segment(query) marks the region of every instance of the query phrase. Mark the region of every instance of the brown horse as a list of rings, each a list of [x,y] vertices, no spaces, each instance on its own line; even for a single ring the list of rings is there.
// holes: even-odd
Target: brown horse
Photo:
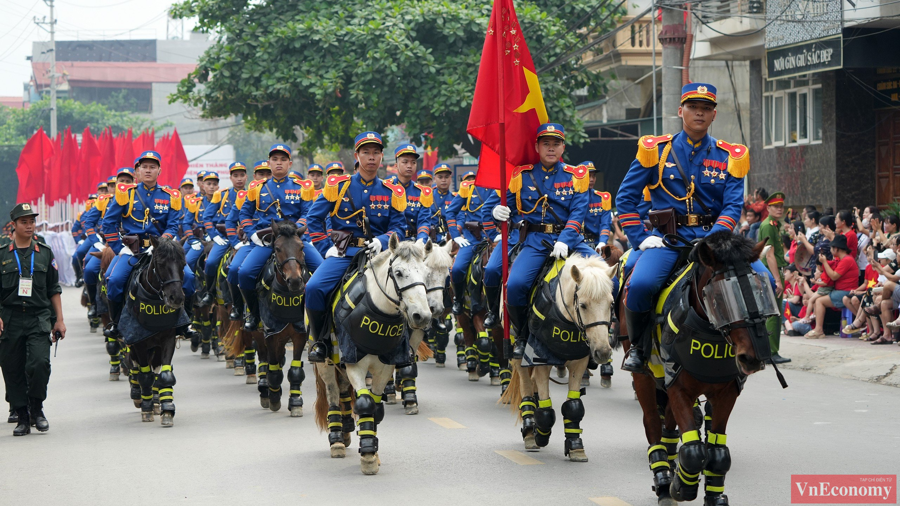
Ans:
[[[709,362],[699,364],[701,372],[712,371],[712,367],[729,369],[734,374],[722,376],[719,382],[698,379],[696,369],[691,372],[680,354],[675,355],[678,371],[673,379],[663,374],[663,365],[657,360],[659,341],[654,342],[653,358],[649,363],[650,374],[633,374],[634,387],[643,412],[643,422],[649,447],[648,454],[651,470],[654,474],[654,488],[660,505],[674,506],[676,502],[693,500],[697,496],[700,472],[705,475],[705,506],[724,506],[728,504],[727,496],[723,495],[725,475],[730,467],[730,454],[726,444],[726,425],[746,377],[761,370],[770,353],[765,323],[766,315],[756,310],[757,302],[768,295],[747,289],[758,276],[749,267],[758,258],[763,245],[754,246],[748,239],[726,232],[719,232],[708,236],[696,245],[692,254],[700,262],[687,286],[689,310],[676,315],[674,309],[654,334],[664,342],[684,345],[722,349],[721,353],[708,354],[726,358],[714,366]],[[732,321],[716,327],[712,326],[706,310],[718,302],[706,298],[703,290],[718,282],[739,282],[744,287],[738,295],[751,312],[742,322]],[[700,427],[694,413],[695,401],[703,395],[712,414],[705,443],[698,432]],[[624,318],[619,317],[620,339],[629,347],[627,325]],[[624,315],[624,298],[619,298],[618,313]],[[678,456],[678,467],[673,472],[670,463]],[[676,452],[680,430],[682,446]],[[767,277],[763,286],[763,290],[770,289]]]

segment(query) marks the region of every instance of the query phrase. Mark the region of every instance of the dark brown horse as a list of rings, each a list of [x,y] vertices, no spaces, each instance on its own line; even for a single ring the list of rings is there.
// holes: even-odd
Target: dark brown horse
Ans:
[[[663,365],[651,359],[650,366],[658,374],[633,374],[634,387],[642,409],[646,437],[649,444],[648,457],[654,477],[654,487],[660,505],[674,506],[676,502],[694,500],[698,493],[700,472],[705,475],[705,506],[724,506],[728,504],[727,496],[723,495],[725,475],[730,467],[730,454],[726,444],[726,425],[746,377],[761,370],[770,353],[765,323],[766,315],[756,311],[758,307],[753,290],[747,289],[756,274],[751,271],[750,264],[758,259],[763,245],[754,246],[748,239],[726,232],[719,232],[708,236],[695,246],[692,256],[699,262],[687,289],[690,311],[672,317],[675,311],[663,316],[668,320],[661,323],[662,341],[670,338],[676,343],[685,341],[693,349],[696,342],[703,357],[721,359],[715,367],[728,368],[734,373],[719,382],[697,379],[696,369],[693,374],[683,365],[673,380],[665,375],[665,389],[660,378]],[[706,309],[717,303],[704,297],[704,289],[727,278],[743,287],[738,295],[751,312],[744,322],[733,321],[717,327],[711,324]],[[695,418],[694,404],[700,396],[705,396],[712,415],[704,443],[699,431],[702,421]],[[624,318],[619,317],[619,332],[627,350],[630,344],[627,340],[628,329]],[[624,298],[620,298],[618,313],[624,315]],[[678,455],[678,466],[674,471],[670,465]],[[699,328],[707,334],[696,334],[695,328]],[[681,448],[677,451],[680,431]],[[653,359],[659,356],[654,348]],[[765,290],[770,285],[766,277]]]

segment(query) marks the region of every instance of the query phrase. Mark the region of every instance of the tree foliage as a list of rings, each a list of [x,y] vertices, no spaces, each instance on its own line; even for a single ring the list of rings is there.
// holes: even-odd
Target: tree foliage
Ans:
[[[199,29],[219,35],[217,40],[201,58],[197,69],[181,83],[171,99],[199,107],[207,118],[241,115],[252,129],[273,131],[282,138],[296,139],[294,126],[304,131],[302,150],[309,153],[318,148],[334,149],[352,145],[354,135],[364,129],[383,131],[389,126],[402,124],[415,143],[425,132],[435,135],[430,144],[450,154],[455,143],[474,149],[465,132],[492,0],[271,0],[262,3],[245,0],[182,0],[173,10],[175,16],[199,18]],[[596,9],[599,0],[517,0],[517,14],[538,69],[583,43],[583,29],[606,31],[617,21],[605,8]],[[601,76],[585,70],[577,58],[539,76],[551,120],[565,124],[577,144],[585,139],[581,121],[576,117],[573,92],[583,89],[594,95],[604,90]],[[586,16],[585,21],[576,27],[577,21]]]
[[[107,127],[111,127],[115,134],[131,128],[136,131],[155,126],[149,119],[125,112],[116,112],[101,104],[95,103],[84,103],[68,99],[59,99],[57,103],[57,122],[60,133],[69,127],[76,133],[81,133],[85,127],[90,128],[93,134],[98,134]],[[49,136],[50,130],[50,98],[45,98],[33,104],[27,109],[0,108],[0,144],[23,144],[41,126]]]

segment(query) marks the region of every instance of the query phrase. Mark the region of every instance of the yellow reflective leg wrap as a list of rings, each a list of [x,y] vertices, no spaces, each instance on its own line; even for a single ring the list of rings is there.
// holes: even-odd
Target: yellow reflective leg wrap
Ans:
[[[573,390],[569,390],[567,394],[567,398],[570,399],[578,399],[582,396],[581,395],[580,391]]]
[[[681,439],[681,443],[684,444],[694,441],[700,441],[700,435],[698,430],[693,430],[695,431],[690,431],[682,434]]]
[[[293,367],[301,367],[302,369],[303,364],[302,360],[292,360],[290,366]]]
[[[173,401],[173,388],[167,387],[168,388],[163,388],[159,390],[159,399],[161,402],[166,401]]]
[[[676,473],[677,473],[678,477],[685,485],[693,486],[699,484],[699,473],[691,474],[686,472],[679,466]]]
[[[539,400],[538,403],[538,407],[541,408],[548,408],[552,407],[552,400],[550,399],[545,399],[543,400]]]
[[[666,446],[662,444],[656,444],[658,445],[653,445],[648,448],[648,457],[650,469],[655,472],[658,469],[671,469],[671,465],[668,461],[668,455]]]
[[[151,371],[151,367],[149,366],[144,366],[140,367],[140,372],[143,373],[148,373]]]

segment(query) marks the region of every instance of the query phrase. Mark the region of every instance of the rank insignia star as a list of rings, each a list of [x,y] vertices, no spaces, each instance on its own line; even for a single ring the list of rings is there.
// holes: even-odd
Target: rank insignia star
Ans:
[[[710,177],[712,173],[711,172],[710,170],[706,169],[702,172],[705,177]]]
[[[719,173],[719,179],[724,180],[726,179],[726,174],[728,174],[724,171],[723,171]]]
[[[719,173],[715,170],[711,172],[711,176],[714,178],[718,176]]]

